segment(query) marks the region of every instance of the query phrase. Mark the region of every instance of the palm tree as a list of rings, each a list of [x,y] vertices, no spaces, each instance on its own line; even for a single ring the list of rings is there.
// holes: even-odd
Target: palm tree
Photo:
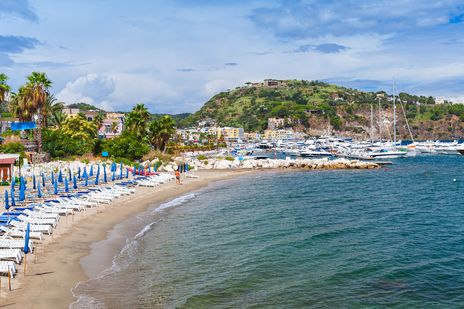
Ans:
[[[0,73],[0,103],[4,102],[5,101],[7,96],[11,89],[9,85],[6,83],[8,79],[8,77],[6,74],[2,73]]]
[[[48,120],[51,125],[57,128],[61,128],[63,124],[67,117],[67,114],[62,111],[64,110],[56,110],[50,115]]]
[[[175,122],[172,117],[168,115],[165,115],[160,118],[150,123],[149,128],[149,139],[152,146],[160,150],[165,151],[166,149],[167,143],[172,136],[176,131],[175,126]]]
[[[42,152],[42,130],[43,124],[42,120],[44,113],[46,116],[46,102],[48,97],[50,96],[49,89],[51,87],[52,83],[47,77],[45,73],[37,72],[33,72],[27,77],[28,83],[27,81],[26,88],[28,93],[30,97],[30,102],[31,112],[37,115],[37,130],[38,152]]]
[[[125,123],[126,129],[130,132],[135,133],[139,137],[144,137],[146,133],[147,129],[148,120],[150,119],[150,115],[147,109],[144,104],[137,104],[127,115]]]
[[[53,121],[53,118],[61,112],[62,113],[64,107],[64,103],[62,102],[57,102],[57,99],[53,96],[55,95],[49,95],[46,100],[45,105],[42,111],[43,121],[43,127],[47,127],[49,123],[49,122]]]

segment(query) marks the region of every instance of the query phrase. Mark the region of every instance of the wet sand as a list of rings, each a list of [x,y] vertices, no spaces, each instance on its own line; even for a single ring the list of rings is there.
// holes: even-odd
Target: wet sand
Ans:
[[[48,237],[43,243],[38,245],[36,253],[27,255],[27,264],[26,275],[24,275],[24,264],[18,265],[19,272],[16,278],[12,280],[12,291],[8,291],[6,278],[2,276],[0,300],[0,308],[67,308],[76,300],[71,291],[78,282],[87,280],[98,275],[103,270],[111,266],[113,258],[124,246],[127,236],[124,230],[116,227],[117,225],[144,211],[163,202],[204,187],[212,182],[236,177],[251,172],[247,170],[209,170],[196,172],[199,178],[183,178],[183,185],[176,185],[174,181],[155,188],[138,187],[135,194],[123,197],[108,205],[101,205],[95,208],[67,217],[61,217],[60,222],[52,238]],[[85,264],[85,271],[81,264]]]

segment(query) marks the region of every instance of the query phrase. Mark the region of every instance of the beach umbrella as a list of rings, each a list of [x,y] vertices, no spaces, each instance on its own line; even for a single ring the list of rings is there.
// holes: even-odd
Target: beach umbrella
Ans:
[[[154,171],[157,172],[158,166],[156,163],[154,166]]]
[[[96,173],[98,177],[100,175],[100,171],[101,169],[99,164],[97,167],[97,173]]]
[[[54,177],[55,179],[54,174],[53,170],[52,169],[51,176],[51,181],[53,185],[55,181]]]
[[[88,175],[86,175],[85,180],[85,185],[87,188],[88,184]]]
[[[73,189],[77,189],[78,188],[77,183],[77,179],[75,174],[73,177]]]
[[[10,207],[9,203],[8,190],[5,190],[5,208],[7,211]]]
[[[34,173],[33,178],[33,188],[35,191],[36,187],[36,177]]]
[[[79,165],[78,170],[78,177],[77,175],[78,179],[81,179],[81,168]]]
[[[58,181],[56,180],[54,180],[54,194],[57,195],[58,193]]]
[[[72,179],[71,169],[69,166],[68,171],[68,179]]]
[[[93,171],[93,165],[91,165],[90,169],[89,176],[93,176],[94,172]]]
[[[104,172],[103,177],[104,182],[107,183],[107,176],[106,169],[106,165],[103,165]]]
[[[112,182],[116,181],[115,180],[115,171],[113,171],[112,174]]]
[[[185,163],[185,168],[187,172],[189,171],[189,167],[188,163]]]
[[[11,206],[16,206],[14,192],[15,191],[11,191]]]
[[[152,167],[148,166],[148,173],[151,173],[151,168]]]
[[[24,186],[20,184],[19,195],[19,201],[24,201],[25,199],[25,188]]]
[[[38,198],[42,198],[42,195],[40,183],[39,182],[37,189],[37,194]]]
[[[99,179],[99,175],[97,172],[95,179],[95,185],[98,185]]]
[[[30,235],[30,224],[28,221],[25,233],[25,241],[23,250],[25,254],[28,254],[30,251],[29,243]]]
[[[86,178],[88,176],[87,171],[86,165],[85,167],[84,165],[82,176],[82,178]]]
[[[61,169],[60,168],[58,178],[58,182],[63,183],[63,177]]]
[[[129,178],[129,168],[126,168],[126,179]]]
[[[132,173],[134,177],[136,173],[136,165],[134,165]]]
[[[123,164],[121,161],[120,166],[120,177],[118,178],[122,179],[123,177]]]
[[[45,187],[45,178],[44,173],[41,174],[42,180],[42,186]]]
[[[69,191],[69,184],[68,179],[69,178],[65,177],[64,178],[65,192],[68,193]]]
[[[30,235],[30,224],[28,221],[25,233],[24,243],[24,247],[23,250],[25,255],[24,258],[24,274],[26,274],[26,267],[27,259],[27,255],[30,251],[29,243]]]

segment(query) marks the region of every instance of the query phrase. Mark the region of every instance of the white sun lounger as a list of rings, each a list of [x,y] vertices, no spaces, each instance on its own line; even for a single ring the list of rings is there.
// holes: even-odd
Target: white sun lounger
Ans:
[[[24,238],[25,234],[25,231],[17,228],[9,228],[4,226],[0,226],[0,231],[3,231],[4,233],[3,237],[22,238]],[[30,234],[30,238],[42,240],[42,232],[32,232],[31,230]]]
[[[52,231],[52,227],[50,225],[36,224],[30,224],[30,231],[33,232],[41,232],[46,233],[49,235],[51,235]],[[17,228],[21,229],[25,231],[27,226],[27,224],[23,222],[15,221],[17,220],[13,220],[9,223],[13,226]]]
[[[3,274],[8,275],[9,272],[11,278],[14,278],[14,276],[16,273],[17,272],[16,265],[13,261],[0,261],[0,273]]]
[[[0,260],[12,260],[16,261],[17,264],[20,264],[22,259],[22,251],[19,249],[0,249]]]

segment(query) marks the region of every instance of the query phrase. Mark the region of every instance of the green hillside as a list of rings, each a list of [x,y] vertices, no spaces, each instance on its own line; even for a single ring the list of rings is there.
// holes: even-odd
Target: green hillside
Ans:
[[[378,112],[379,99],[383,118],[390,120],[393,114],[391,98],[384,92],[366,92],[316,81],[289,80],[279,81],[279,85],[271,87],[262,85],[238,87],[231,91],[219,93],[206,102],[200,110],[180,121],[180,125],[185,126],[195,125],[200,121],[210,120],[221,126],[233,126],[242,127],[247,131],[261,131],[267,128],[267,119],[271,117],[286,118],[288,125],[307,132],[324,130],[329,126],[336,132],[346,135],[355,135],[364,136],[368,133],[370,125],[370,107],[373,102],[376,116]],[[409,134],[406,127],[405,115],[408,120],[415,138],[459,138],[463,134],[464,106],[447,104],[436,105],[433,97],[418,96],[400,92],[399,98],[402,103],[397,105],[398,127],[401,135],[407,137]]]

